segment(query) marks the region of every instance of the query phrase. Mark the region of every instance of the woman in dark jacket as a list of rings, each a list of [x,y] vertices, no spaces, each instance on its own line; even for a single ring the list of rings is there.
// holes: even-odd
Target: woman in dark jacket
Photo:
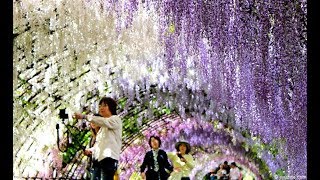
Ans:
[[[167,180],[170,174],[173,170],[173,168],[171,164],[170,164],[168,160],[167,153],[163,150],[159,148],[161,144],[161,141],[159,137],[155,136],[151,136],[149,140],[149,144],[152,149],[146,153],[142,164],[140,167],[140,172],[143,179],[150,180]],[[145,169],[147,169],[146,173]]]

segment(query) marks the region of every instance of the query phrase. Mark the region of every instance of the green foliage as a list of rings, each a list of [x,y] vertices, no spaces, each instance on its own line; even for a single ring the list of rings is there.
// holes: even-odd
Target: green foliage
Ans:
[[[258,164],[259,164],[259,170],[261,175],[262,173],[265,177],[265,179],[272,179],[272,174],[267,165],[266,162],[261,159],[258,155],[260,153],[266,150],[269,152],[275,157],[280,154],[279,153],[280,144],[285,142],[284,138],[274,139],[270,144],[260,143],[259,138],[252,138],[253,141],[258,143],[253,143],[255,144],[251,146],[244,142],[241,143],[241,146],[246,149],[248,149],[248,152],[246,153],[249,158],[253,160]],[[278,169],[276,173],[279,176],[285,176],[285,172],[284,169],[280,168],[282,169]],[[245,132],[243,132],[244,137],[249,135]]]
[[[167,115],[171,114],[171,109],[168,108],[164,106],[161,108],[164,108],[160,111],[163,113]]]
[[[273,179],[272,177],[272,173],[267,165],[265,161],[260,158],[259,154],[263,153],[267,150],[274,158],[279,155],[282,155],[283,159],[287,161],[287,155],[283,153],[279,153],[281,152],[281,147],[285,146],[286,140],[283,138],[279,138],[273,139],[271,143],[267,144],[262,142],[260,137],[258,136],[252,136],[248,130],[245,130],[241,132],[241,133],[243,137],[251,141],[252,140],[253,141],[252,145],[251,145],[247,143],[249,141],[241,142],[240,143],[241,147],[246,150],[246,156],[250,159],[252,159],[255,163],[259,164],[259,168],[260,174],[263,174],[265,180],[266,179]],[[215,130],[218,128],[219,120],[215,120],[211,122]],[[285,174],[285,170],[281,168],[281,169],[278,170],[276,174],[280,176],[281,175]],[[229,130],[226,128],[222,129],[227,132]]]
[[[82,150],[86,147],[89,142],[91,134],[91,131],[87,130],[80,130],[74,126],[72,125],[66,125],[67,129],[66,135],[67,132],[72,141],[67,145],[66,149],[63,153],[63,163],[66,164],[70,163],[71,161],[75,156],[78,151]]]
[[[254,160],[255,163],[259,164],[259,171],[261,175],[262,173],[265,177],[265,179],[272,179],[272,175],[271,172],[268,167],[265,161],[263,161],[260,157],[259,159],[258,153],[253,150],[255,148],[250,148],[248,152],[246,153],[247,157],[253,160]],[[246,143],[244,143],[244,146],[246,146]]]
[[[111,93],[111,89],[107,82],[105,82],[105,83],[104,87],[105,85],[104,91],[108,93]]]
[[[278,148],[274,147],[271,145],[271,148],[270,146],[269,150],[274,157],[279,153],[278,150]]]
[[[218,120],[214,120],[213,123],[214,129],[217,129],[218,127],[219,121]]]
[[[117,103],[118,103],[119,108],[122,109],[124,108],[127,102],[127,98],[122,98],[120,99],[119,99]]]
[[[278,149],[278,145],[277,140],[272,141],[272,143],[270,144],[261,143],[260,138],[258,137],[251,137],[248,131],[242,131],[242,135],[247,138],[249,138],[254,141],[253,145],[250,145],[245,142],[242,142],[241,145],[243,148],[248,150],[246,154],[248,157],[258,164],[259,164],[259,168],[260,174],[263,174],[265,179],[272,179],[272,174],[265,161],[263,160],[259,157],[259,153],[261,153],[265,151],[266,150],[270,152],[274,157],[279,153]]]
[[[164,115],[167,115],[171,113],[171,110],[168,108],[164,106],[157,108],[152,107],[152,111],[155,118],[159,118]]]
[[[123,118],[122,116],[123,122],[123,136],[124,138],[129,137],[139,132],[142,126],[148,123],[148,112],[151,112],[153,118],[159,118],[164,115],[168,115],[172,113],[171,109],[165,106],[157,107],[153,106],[156,101],[156,97],[152,98],[150,102],[138,105],[129,110],[129,111]],[[119,99],[118,104],[121,111],[125,106],[127,102],[127,98],[123,98]]]
[[[250,132],[246,130],[245,130],[240,133],[244,136],[243,137],[247,138],[251,138]]]
[[[123,118],[123,136],[126,137],[131,136],[129,135],[134,134],[140,131],[139,130],[139,129],[137,121],[137,115],[134,115],[130,117]]]
[[[286,176],[286,175],[285,171],[281,168],[277,170],[275,174],[278,176]]]

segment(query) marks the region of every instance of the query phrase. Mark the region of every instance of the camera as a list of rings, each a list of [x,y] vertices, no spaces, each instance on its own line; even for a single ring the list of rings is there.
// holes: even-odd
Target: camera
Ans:
[[[59,112],[59,117],[62,119],[68,119],[68,114],[64,111],[67,109],[60,109]]]

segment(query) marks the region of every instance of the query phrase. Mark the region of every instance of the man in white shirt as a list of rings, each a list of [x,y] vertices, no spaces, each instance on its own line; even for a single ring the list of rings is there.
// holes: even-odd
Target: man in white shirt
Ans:
[[[99,167],[101,170],[101,179],[106,180],[113,180],[114,175],[118,167],[118,163],[120,155],[122,143],[122,122],[121,118],[117,114],[117,104],[115,100],[109,97],[103,97],[99,103],[99,113],[102,117],[91,115],[84,115],[80,113],[75,113],[73,117],[76,119],[85,119],[94,124],[101,127],[96,136],[96,141],[93,147],[90,149],[92,153],[92,157],[98,161]]]
[[[241,173],[235,162],[232,162],[230,166],[231,167],[230,172],[230,176],[229,174],[230,180],[240,180],[241,176]]]

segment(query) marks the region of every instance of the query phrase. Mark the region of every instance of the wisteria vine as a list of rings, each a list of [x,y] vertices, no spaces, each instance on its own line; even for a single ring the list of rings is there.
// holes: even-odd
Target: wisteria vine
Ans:
[[[97,1],[91,0],[71,2],[65,0],[57,1],[14,1],[13,12],[13,43],[14,131],[14,160],[15,176],[28,176],[36,173],[29,168],[28,162],[38,161],[42,163],[42,157],[32,157],[33,152],[48,155],[42,147],[53,146],[55,137],[49,133],[45,135],[54,140],[42,141],[43,133],[38,129],[49,127],[48,132],[53,132],[58,108],[67,107],[73,111],[86,104],[94,104],[98,97],[106,94],[121,98],[128,97],[127,103],[123,107],[126,116],[126,107],[144,105],[152,99],[150,106],[173,110],[183,118],[189,116],[206,121],[217,119],[232,126],[238,132],[247,131],[250,136],[259,137],[264,144],[274,144],[282,150],[278,158],[285,157],[288,161],[269,161],[268,154],[260,154],[266,161],[273,174],[280,165],[288,175],[306,176],[307,164],[306,140],[307,122],[307,58],[306,47],[307,5],[305,0],[282,1],[231,0],[223,1],[162,0],[158,1],[147,0]],[[154,118],[154,114],[144,109],[141,114],[136,113],[137,125]],[[30,136],[23,135],[26,130],[33,132]],[[284,141],[274,141],[274,139],[287,139]],[[271,165],[275,162],[282,164]]]

